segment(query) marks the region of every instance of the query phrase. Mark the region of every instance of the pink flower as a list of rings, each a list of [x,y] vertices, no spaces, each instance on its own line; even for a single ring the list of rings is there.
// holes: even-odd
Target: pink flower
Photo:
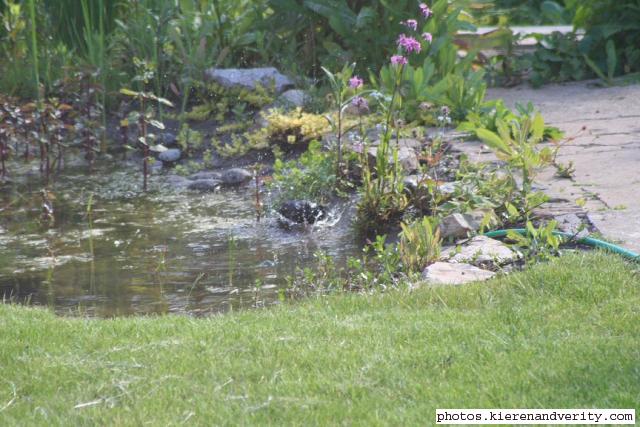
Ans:
[[[361,111],[366,110],[368,110],[369,107],[368,102],[365,98],[358,96],[357,96],[352,99],[352,105],[356,107]]]
[[[399,47],[405,50],[405,52],[410,53],[414,52],[419,53],[422,47],[420,43],[416,39],[412,37],[408,37],[402,33],[398,38],[397,43]]]
[[[362,87],[364,82],[360,77],[356,75],[349,80],[349,85],[352,89],[356,89]]]
[[[391,63],[394,65],[406,65],[408,62],[406,58],[404,56],[400,55],[395,55],[391,57]]]
[[[431,10],[425,3],[421,3],[419,6],[423,15],[425,18],[429,18],[433,13]]]
[[[433,37],[431,33],[426,32],[422,34],[422,38],[426,41],[430,43],[432,42]]]
[[[410,28],[415,31],[417,30],[417,28],[418,24],[416,20],[412,19],[409,19],[409,20],[401,22],[404,25]]]

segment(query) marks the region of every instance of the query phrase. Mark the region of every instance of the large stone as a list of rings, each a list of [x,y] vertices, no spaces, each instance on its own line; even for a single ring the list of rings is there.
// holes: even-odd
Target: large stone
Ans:
[[[441,235],[443,239],[454,238],[454,239],[467,237],[468,233],[473,232],[478,230],[480,226],[480,222],[482,218],[478,219],[476,215],[455,213],[443,218],[439,225]]]
[[[239,168],[232,168],[221,173],[220,179],[224,185],[232,186],[236,185],[240,185],[249,181],[253,178],[253,174],[245,169]]]
[[[246,88],[251,90],[255,90],[258,84],[269,89],[274,83],[276,93],[280,93],[287,89],[294,87],[294,82],[289,78],[281,73],[276,69],[272,67],[267,68],[237,69],[221,69],[211,68],[205,71],[205,80],[213,81],[228,89],[235,88]]]
[[[173,163],[178,161],[181,157],[181,151],[178,149],[167,149],[167,150],[160,153],[159,152],[158,159],[160,160],[167,163]]]
[[[278,99],[278,103],[290,108],[303,107],[308,102],[309,98],[308,94],[305,91],[297,89],[291,89],[284,92]]]
[[[304,200],[292,200],[284,202],[278,211],[278,212],[284,219],[297,224],[312,224],[326,217],[326,209],[322,206],[315,203]]]
[[[199,180],[195,180],[190,182],[186,187],[190,190],[194,190],[204,192],[211,192],[215,191],[219,188],[221,184],[221,180],[209,179],[201,179]]]
[[[419,168],[419,161],[416,152],[410,148],[401,146],[398,150],[398,159],[401,166],[405,173],[411,173],[417,171]],[[375,145],[368,149],[369,163],[372,168],[375,167],[378,153],[378,149]],[[388,158],[389,163],[393,163],[393,150],[389,147]]]
[[[443,259],[456,263],[467,263],[475,265],[489,264],[502,265],[510,263],[515,261],[519,258],[519,254],[500,241],[484,236],[476,236],[460,247],[459,253],[456,247],[446,247],[442,249]]]
[[[493,272],[481,269],[471,265],[462,263],[458,263],[436,262],[425,269],[422,274],[422,278],[429,284],[459,285],[471,282],[487,280],[496,275]]]

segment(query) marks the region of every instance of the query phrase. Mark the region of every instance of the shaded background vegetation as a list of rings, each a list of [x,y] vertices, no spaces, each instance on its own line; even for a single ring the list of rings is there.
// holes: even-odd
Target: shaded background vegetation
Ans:
[[[152,64],[155,69],[154,91],[165,96],[178,93],[189,87],[194,79],[200,79],[205,68],[213,66],[235,66],[274,65],[295,76],[315,80],[321,77],[320,65],[335,70],[347,62],[357,62],[360,72],[367,70],[376,73],[388,57],[398,33],[404,30],[400,22],[415,15],[417,0],[134,0],[130,1],[82,0],[1,0],[0,52],[2,56],[0,92],[32,97],[37,93],[32,63],[37,57],[40,83],[48,94],[62,78],[79,69],[98,73],[108,92],[128,83],[135,74],[132,58],[138,57]],[[638,71],[640,67],[640,2],[636,0],[615,1],[537,0],[453,0],[438,27],[449,24],[448,32],[473,29],[473,24],[573,24],[588,31],[579,46],[580,54],[586,55],[603,70],[611,66],[611,50],[616,55],[615,74]],[[37,22],[30,23],[28,11],[29,3],[35,4]],[[32,24],[36,27],[36,44],[29,39]],[[37,56],[31,53],[35,45]]]

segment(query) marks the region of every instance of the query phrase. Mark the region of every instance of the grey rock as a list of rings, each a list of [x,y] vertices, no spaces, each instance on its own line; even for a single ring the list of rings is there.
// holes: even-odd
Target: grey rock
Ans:
[[[416,153],[413,149],[406,147],[401,146],[398,150],[398,159],[401,166],[405,173],[410,173],[414,172],[419,169],[419,163],[418,158]],[[375,167],[377,156],[377,147],[373,146],[368,149],[369,161],[370,167]],[[388,154],[389,162],[393,162],[393,156],[391,148]]]
[[[415,175],[409,175],[404,177],[403,183],[405,188],[412,192],[416,191],[420,185],[421,181],[423,178],[423,176],[414,174]]]
[[[558,230],[575,235],[578,239],[587,237],[589,234],[588,230],[580,217],[573,213],[569,213],[556,216],[554,218],[558,223]]]
[[[291,89],[283,92],[278,99],[278,104],[281,104],[287,107],[302,107],[308,102],[309,98],[308,94],[305,91],[297,89]]]
[[[169,149],[167,150],[162,152],[158,155],[158,159],[164,162],[171,163],[177,162],[181,157],[181,150],[177,149]]]
[[[405,188],[413,193],[420,189],[427,189],[426,181],[432,179],[431,177],[420,174],[413,174],[405,177],[403,181]],[[456,190],[456,182],[446,182],[438,185],[437,190],[440,194],[446,196],[450,196],[454,194]]]
[[[245,183],[249,181],[253,178],[253,174],[245,169],[239,168],[232,168],[221,173],[220,179],[224,185],[232,186],[241,184]]]
[[[484,236],[476,236],[460,247],[460,251],[458,253],[455,247],[446,247],[442,249],[443,258],[454,263],[467,263],[475,265],[486,264],[504,265],[516,261],[521,255],[514,251],[505,244],[497,240]]]
[[[187,178],[194,181],[201,180],[208,180],[206,179],[212,180],[210,179],[217,180],[221,180],[221,175],[219,172],[209,171],[202,171],[191,175]]]
[[[210,179],[202,179],[198,180],[192,181],[187,185],[188,190],[193,190],[205,192],[211,192],[216,191],[220,187],[222,182],[220,180]]]
[[[493,272],[481,269],[471,265],[463,263],[458,263],[454,264],[443,262],[436,262],[425,269],[422,274],[422,278],[429,284],[458,285],[473,282],[487,280],[496,275]]]
[[[452,238],[462,238],[467,237],[468,233],[478,230],[480,226],[480,221],[474,215],[466,214],[454,213],[443,218],[439,225],[441,235],[443,239]]]
[[[401,148],[403,147],[411,149],[415,151],[419,151],[423,148],[423,144],[420,140],[413,138],[401,138],[397,139],[392,139],[389,144],[394,147],[397,146]],[[372,145],[377,146],[382,142],[378,139],[378,140],[374,141]]]
[[[280,93],[290,88],[295,87],[293,81],[272,67],[266,68],[238,69],[219,69],[211,68],[205,71],[205,80],[209,81],[213,81],[228,89],[239,87],[254,90],[258,83],[263,86],[269,88],[274,83],[276,93]]]
[[[451,196],[455,193],[456,189],[456,183],[454,182],[448,182],[438,185],[438,190],[440,194],[447,196]]]

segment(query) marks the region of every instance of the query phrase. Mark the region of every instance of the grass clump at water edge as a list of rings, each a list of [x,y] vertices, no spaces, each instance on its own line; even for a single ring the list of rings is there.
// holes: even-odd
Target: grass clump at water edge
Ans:
[[[203,319],[170,316],[95,320],[59,318],[44,310],[8,305],[0,305],[0,362],[4,369],[0,389],[0,417],[3,425],[34,424],[61,425],[90,423],[125,425],[194,423],[219,424],[421,424],[433,422],[436,408],[484,407],[557,408],[638,408],[640,344],[640,278],[622,259],[599,253],[577,253],[489,282],[459,287],[424,287],[412,292],[396,291],[366,295],[335,295],[261,311],[249,311]]]

